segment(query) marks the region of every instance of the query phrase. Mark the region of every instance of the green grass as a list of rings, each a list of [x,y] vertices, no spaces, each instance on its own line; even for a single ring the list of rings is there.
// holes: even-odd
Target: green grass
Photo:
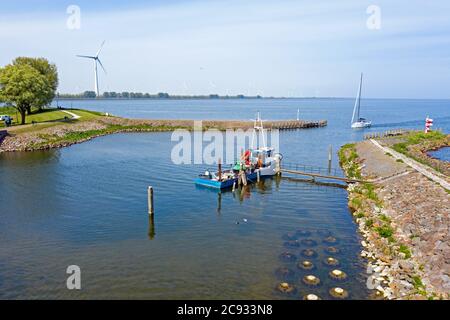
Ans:
[[[402,244],[400,244],[399,252],[400,252],[405,254],[405,258],[407,259],[411,258],[412,255],[410,250],[406,245]]]
[[[59,109],[50,108],[48,109],[43,109],[39,111],[35,110],[31,114],[26,116],[26,124],[47,122],[63,120],[66,118],[70,119],[71,116]],[[72,109],[67,111],[69,111],[80,116],[79,122],[80,121],[90,120],[103,116],[103,113],[92,111],[77,109]],[[0,107],[0,115],[10,115],[13,119],[13,125],[20,125],[21,118],[20,114],[16,113],[16,109],[11,107]],[[4,126],[4,122],[0,122],[0,126]]]
[[[448,139],[447,135],[439,131],[432,131],[428,133],[420,132],[413,132],[408,134],[404,137],[404,141],[398,143],[393,145],[392,148],[396,151],[400,153],[404,154],[418,162],[431,167],[440,172],[442,172],[440,167],[435,165],[426,158],[421,157],[417,152],[418,151],[411,148],[416,145],[419,149],[423,148],[425,152],[428,149],[438,146],[447,145],[448,143]]]
[[[408,147],[412,145],[417,145],[426,142],[435,142],[446,138],[446,135],[441,132],[437,131],[430,131],[429,133],[419,132],[414,132],[410,133],[405,137],[405,141],[400,143],[394,144],[392,148],[396,151],[404,154],[408,154]]]
[[[375,228],[377,229],[376,230],[381,237],[390,239],[391,238],[392,238],[394,231],[391,226],[387,225],[384,225],[380,227]]]
[[[348,177],[356,179],[363,179],[360,171],[359,164],[355,161],[358,159],[358,155],[356,151],[356,144],[347,144],[342,146],[338,153],[339,160],[342,167],[345,167],[345,170]]]
[[[70,118],[70,115],[61,111],[57,109],[44,109],[40,111],[35,111],[31,114],[26,116],[25,120],[27,120],[25,124],[38,123],[53,121],[62,120],[66,117]],[[8,115],[13,118],[13,125],[21,125],[21,117],[19,113],[16,113],[16,108],[0,108],[0,115]],[[3,121],[0,125],[4,125]]]

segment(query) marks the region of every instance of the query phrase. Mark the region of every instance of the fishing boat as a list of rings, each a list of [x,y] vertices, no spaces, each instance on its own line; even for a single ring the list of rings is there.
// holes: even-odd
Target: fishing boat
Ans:
[[[281,153],[275,153],[275,149],[266,145],[263,122],[258,111],[255,121],[252,135],[251,148],[243,152],[240,159],[228,170],[223,170],[219,160],[218,169],[215,173],[208,169],[194,180],[197,185],[221,189],[232,188],[233,186],[256,182],[258,178],[262,179],[276,175],[279,171],[282,158]],[[262,137],[262,147],[255,147],[255,141],[258,134]]]
[[[352,120],[351,125],[352,128],[364,128],[369,127],[373,124],[368,120],[364,118],[360,117],[361,96],[362,88],[363,75],[361,72],[361,77],[359,86],[357,96],[354,107]]]

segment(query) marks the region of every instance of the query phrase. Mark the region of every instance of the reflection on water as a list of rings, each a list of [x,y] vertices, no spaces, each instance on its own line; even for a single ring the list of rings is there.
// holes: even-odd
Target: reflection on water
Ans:
[[[346,273],[347,279],[339,285],[349,292],[351,299],[367,298],[364,262],[359,258],[360,240],[347,205],[347,194],[345,189],[299,181],[295,179],[268,179],[258,184],[222,193],[194,186],[193,180],[204,168],[194,165],[174,165],[170,159],[172,144],[169,133],[132,134],[106,136],[61,150],[30,153],[0,154],[0,242],[0,298],[121,298],[154,299],[298,299],[310,292],[324,298],[330,298],[328,291],[338,284],[328,275],[333,268],[324,264],[324,258],[333,257],[339,261],[339,269]],[[342,144],[362,138],[364,131],[351,131],[348,126],[352,105],[347,111],[331,113],[329,108],[347,103],[338,99],[326,101],[326,107],[315,101],[304,107],[305,118],[329,118],[329,127],[285,132],[280,135],[280,150],[288,162],[327,166],[329,144],[336,152]],[[296,101],[265,101],[265,110],[275,110],[271,116],[281,118],[296,114]],[[79,265],[82,272],[82,290],[75,292],[66,289],[66,267],[73,264]],[[276,272],[280,267],[292,270],[291,280],[297,291],[295,295],[285,295],[276,290],[281,281]],[[308,231],[311,242],[299,241],[297,246],[286,248],[284,234],[302,235],[299,230]],[[147,188],[150,184],[155,190],[155,215],[149,218],[147,204]],[[310,288],[301,281],[309,272],[322,281],[318,287]],[[309,259],[316,268],[308,272],[298,267],[298,261]],[[329,250],[324,231],[338,240],[335,246],[338,252]],[[279,255],[290,250],[297,260],[289,262],[280,261]],[[252,106],[235,115],[243,119],[251,118],[255,101]],[[420,109],[412,107],[406,116],[420,119]],[[223,116],[237,107],[233,105],[218,112]],[[305,258],[305,249],[314,249],[314,254]],[[335,153],[332,167],[339,167]],[[145,107],[135,107],[134,111],[145,112]],[[174,109],[183,110],[180,101]],[[432,115],[433,107],[426,111]]]

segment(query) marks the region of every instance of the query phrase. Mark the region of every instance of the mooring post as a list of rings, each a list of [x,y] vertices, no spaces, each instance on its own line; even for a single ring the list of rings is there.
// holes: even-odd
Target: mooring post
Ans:
[[[275,157],[276,166],[275,169],[276,174],[279,175],[281,174],[281,166],[280,159],[279,157]]]
[[[332,145],[329,145],[328,160],[328,171],[329,175],[331,173],[332,159]]]
[[[153,196],[153,188],[154,187],[150,186],[148,188],[148,211],[149,215],[153,215],[154,213]]]

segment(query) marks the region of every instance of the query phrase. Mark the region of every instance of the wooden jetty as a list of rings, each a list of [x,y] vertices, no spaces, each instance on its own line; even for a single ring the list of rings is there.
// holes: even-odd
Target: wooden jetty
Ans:
[[[313,181],[317,178],[340,181],[350,183],[365,182],[364,180],[354,179],[349,178],[344,175],[342,171],[332,167],[325,168],[314,166],[300,164],[286,163],[281,163],[280,172],[285,173],[298,175],[307,177],[311,177]]]
[[[308,176],[315,178],[321,178],[342,181],[348,183],[365,182],[364,180],[352,179],[349,178],[336,176],[323,174],[317,173],[312,173],[308,172],[300,171],[285,169],[281,168],[280,172],[295,174],[299,175]]]

